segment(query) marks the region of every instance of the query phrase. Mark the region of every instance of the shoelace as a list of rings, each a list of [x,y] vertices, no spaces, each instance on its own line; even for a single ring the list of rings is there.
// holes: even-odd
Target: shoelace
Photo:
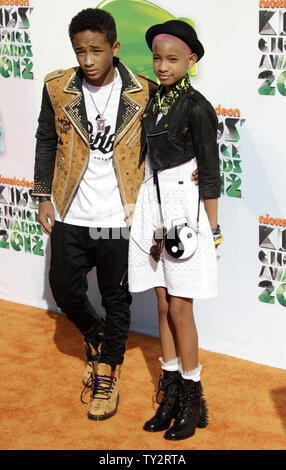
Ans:
[[[197,391],[192,387],[188,387],[183,391],[183,395],[179,414],[182,415],[192,410],[194,403],[194,401],[199,399],[200,400],[202,399],[202,395],[203,391],[201,386]]]
[[[112,389],[118,379],[114,376],[96,375],[95,376],[92,388],[92,398],[103,399],[108,399],[112,390]],[[102,395],[103,396],[98,396],[98,395]]]
[[[88,403],[83,400],[83,399],[84,393],[85,395],[86,390],[91,388],[93,384],[93,378],[94,377],[90,376],[85,384],[80,396],[80,399],[83,404],[87,404]]]
[[[94,379],[91,375],[84,386],[80,396],[81,401],[84,405],[88,403],[83,400],[84,393],[85,395],[86,390],[92,388],[91,396],[93,400],[94,398],[99,399],[109,399],[109,397],[113,387],[117,380],[117,378],[113,376],[109,376],[94,374]],[[97,394],[102,395],[104,396],[97,396]]]
[[[156,396],[156,401],[159,405],[163,402],[161,400],[160,402],[158,398],[159,396],[161,391],[163,391],[163,392],[173,383],[177,382],[178,378],[173,376],[166,379],[165,380],[161,374],[159,381],[158,382],[158,390]]]

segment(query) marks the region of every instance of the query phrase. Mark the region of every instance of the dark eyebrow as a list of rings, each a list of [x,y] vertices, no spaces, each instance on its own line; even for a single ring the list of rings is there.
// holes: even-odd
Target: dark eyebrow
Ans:
[[[99,46],[95,46],[91,45],[90,47],[93,49],[97,50],[101,50],[102,48]],[[76,46],[74,50],[77,51],[84,49],[86,48],[83,46],[78,46],[77,48]]]
[[[167,56],[169,57],[173,57],[177,58],[179,56],[177,54],[173,53],[172,55],[172,53]],[[156,53],[153,53],[153,57],[156,56],[160,57],[160,54]]]

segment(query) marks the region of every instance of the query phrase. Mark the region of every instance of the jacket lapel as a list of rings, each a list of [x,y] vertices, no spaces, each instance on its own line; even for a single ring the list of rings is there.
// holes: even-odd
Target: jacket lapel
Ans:
[[[117,117],[115,137],[115,145],[121,139],[136,120],[142,111],[143,107],[140,103],[136,101],[136,92],[142,91],[142,87],[140,83],[126,65],[117,58],[115,58],[114,62],[120,74],[122,82],[122,89],[118,111]]]
[[[63,92],[74,95],[62,108],[77,131],[81,136],[87,145],[89,146],[89,140],[88,125],[86,109],[83,94],[82,87],[82,83],[83,73],[79,67],[74,69],[75,71],[68,81]]]
[[[117,117],[115,136],[115,143],[117,143],[124,135],[136,120],[142,111],[143,107],[140,103],[136,101],[136,92],[142,91],[142,87],[140,83],[126,65],[122,63],[116,56],[114,59],[114,64],[119,72],[122,80],[122,88]],[[77,67],[65,86],[64,91],[65,93],[73,95],[72,99],[67,102],[62,108],[76,129],[88,146],[89,146],[89,140],[87,114],[82,89],[82,85],[83,73],[81,69]],[[135,93],[135,97],[131,95]]]

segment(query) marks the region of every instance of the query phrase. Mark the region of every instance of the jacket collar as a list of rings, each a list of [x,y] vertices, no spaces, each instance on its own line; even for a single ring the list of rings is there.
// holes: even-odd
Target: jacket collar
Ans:
[[[119,58],[115,57],[113,62],[115,66],[120,74],[122,82],[122,89],[118,111],[115,135],[115,142],[120,140],[140,114],[142,107],[140,103],[136,102],[136,97],[131,94],[142,91],[142,86],[135,76],[123,62],[121,62]],[[89,145],[88,123],[82,88],[82,81],[84,77],[84,72],[77,66],[64,87],[64,92],[75,96],[63,107],[65,112],[85,142]]]
[[[142,90],[142,86],[135,76],[126,65],[117,58],[118,63],[114,65],[116,65],[121,77],[122,83],[122,90],[119,105],[117,117],[115,136],[115,144],[121,139],[131,126],[136,119],[140,116],[143,107],[140,103],[136,101],[136,92],[140,92]]]
[[[189,93],[194,94],[194,89],[190,86],[189,90],[183,92],[177,99],[170,108],[167,114],[162,114],[162,115],[157,123],[158,114],[155,112],[153,112],[154,100],[154,95],[150,100],[142,118],[142,124],[144,128],[146,133],[153,133],[165,131],[170,127],[172,128],[176,124],[177,120],[177,114],[176,110],[182,106],[182,102]]]
[[[71,122],[72,122],[74,127],[82,137],[87,146],[89,146],[89,142],[88,123],[86,109],[83,95],[82,86],[83,72],[79,67],[75,67],[73,72],[67,82],[64,88],[65,93],[73,95],[71,99],[63,106],[63,109]]]

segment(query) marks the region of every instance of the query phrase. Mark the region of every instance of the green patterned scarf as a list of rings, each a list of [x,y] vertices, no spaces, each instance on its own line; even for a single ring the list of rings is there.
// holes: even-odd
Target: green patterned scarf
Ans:
[[[155,95],[153,109],[153,114],[157,114],[161,111],[165,116],[172,106],[181,94],[189,89],[191,85],[189,79],[189,75],[184,76],[173,89],[166,95],[161,96],[164,86],[160,85]]]

